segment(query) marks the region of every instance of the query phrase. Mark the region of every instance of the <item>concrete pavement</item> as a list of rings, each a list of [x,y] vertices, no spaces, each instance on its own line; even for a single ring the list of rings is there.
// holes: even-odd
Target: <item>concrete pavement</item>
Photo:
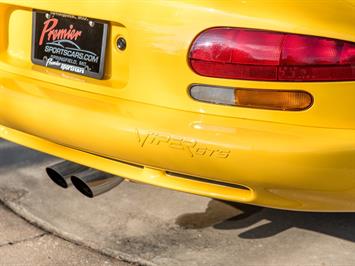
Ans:
[[[65,190],[54,185],[44,173],[44,167],[59,160],[52,157],[6,142],[0,142],[0,197],[10,208],[30,221],[75,243],[87,246],[114,257],[145,265],[303,265],[355,265],[355,213],[309,213],[284,211],[225,202],[144,185],[125,182],[117,188],[95,199],[87,199],[72,188]]]
[[[2,205],[0,203],[0,265],[118,265],[122,266],[129,265],[112,258],[100,254],[92,250],[74,244],[59,238],[32,225],[27,222]]]

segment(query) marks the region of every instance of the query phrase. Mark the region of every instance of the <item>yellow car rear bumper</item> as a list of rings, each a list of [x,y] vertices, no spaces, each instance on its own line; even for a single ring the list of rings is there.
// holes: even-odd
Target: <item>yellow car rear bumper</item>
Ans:
[[[128,179],[177,190],[227,200],[245,202],[260,205],[299,210],[324,210],[351,211],[355,210],[355,130],[308,127],[217,116],[160,107],[76,90],[22,76],[0,71],[0,137],[53,155],[121,176]]]

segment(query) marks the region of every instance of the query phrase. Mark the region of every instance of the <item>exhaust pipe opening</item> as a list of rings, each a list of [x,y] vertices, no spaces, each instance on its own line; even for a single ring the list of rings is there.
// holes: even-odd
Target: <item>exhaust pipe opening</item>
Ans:
[[[71,178],[70,180],[71,175],[84,171],[89,168],[72,162],[67,161],[63,161],[48,167],[45,169],[47,174],[54,183],[63,188],[68,188],[71,184]]]
[[[74,176],[71,179],[71,181],[76,189],[80,191],[81,193],[90,198],[92,198],[94,197],[93,192],[90,188],[85,182],[78,178]]]
[[[93,169],[87,169],[86,171],[80,172],[76,174],[71,176],[71,181],[75,188],[79,190],[82,194],[89,198],[93,198],[109,191],[120,184],[124,179],[120,177]]]

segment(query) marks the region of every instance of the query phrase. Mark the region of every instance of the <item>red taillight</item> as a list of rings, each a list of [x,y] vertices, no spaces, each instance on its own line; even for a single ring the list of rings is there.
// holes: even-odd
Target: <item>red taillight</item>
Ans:
[[[191,48],[189,56],[190,65],[195,72],[204,76],[223,78],[274,81],[349,81],[355,80],[355,44],[353,43],[333,39],[310,36],[264,31],[248,29],[230,28],[212,28],[201,33],[194,42]]]

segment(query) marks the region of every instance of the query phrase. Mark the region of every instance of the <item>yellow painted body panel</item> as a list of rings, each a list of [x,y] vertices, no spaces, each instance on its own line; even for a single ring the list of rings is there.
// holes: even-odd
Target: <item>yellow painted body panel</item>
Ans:
[[[206,196],[267,206],[299,210],[355,211],[355,82],[261,82],[210,78],[197,75],[188,67],[187,56],[189,47],[198,33],[210,27],[221,26],[243,27],[322,36],[355,42],[355,2],[350,0],[308,1],[199,1],[97,1],[81,0],[74,1],[0,0],[0,137],[4,138],[35,149],[137,181]],[[47,10],[90,17],[110,22],[105,79],[96,80],[31,64],[32,9]],[[194,101],[187,94],[188,87],[193,83],[245,88],[292,90],[303,90],[312,94],[315,102],[310,109],[300,112],[271,111],[207,104]],[[115,48],[115,41],[119,35],[127,39],[127,49],[123,52]],[[177,173],[222,182],[218,184],[189,179]],[[240,185],[240,188],[221,185],[225,183]]]

